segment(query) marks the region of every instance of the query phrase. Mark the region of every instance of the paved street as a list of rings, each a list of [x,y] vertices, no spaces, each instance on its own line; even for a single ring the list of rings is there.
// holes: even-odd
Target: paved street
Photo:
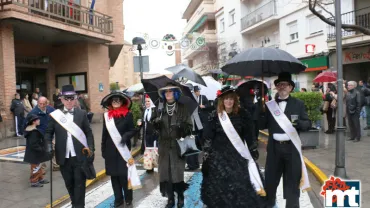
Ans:
[[[0,160],[0,208],[38,208],[43,207],[49,203],[50,203],[50,183],[41,188],[31,188],[29,184],[29,180],[30,168],[29,164],[14,162]],[[96,155],[94,165],[97,172],[104,169],[104,162],[101,156],[101,150],[100,152],[102,123],[92,124],[95,141]],[[53,200],[60,198],[67,194],[63,179],[59,171],[53,171]],[[24,138],[9,138],[4,140],[0,141],[0,149],[3,149],[26,144]],[[50,179],[50,173],[48,169],[46,176],[46,179]]]

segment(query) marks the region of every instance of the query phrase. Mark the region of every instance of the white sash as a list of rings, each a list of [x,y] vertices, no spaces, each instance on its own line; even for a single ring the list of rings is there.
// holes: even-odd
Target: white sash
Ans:
[[[72,121],[68,119],[64,113],[60,110],[59,109],[55,110],[50,114],[56,122],[57,122],[67,131],[75,137],[78,141],[84,145],[84,147],[89,148],[87,142],[86,136],[79,126]]]
[[[250,180],[254,187],[258,195],[265,196],[266,196],[266,192],[265,192],[261,178],[256,164],[249,151],[247,144],[243,143],[242,139],[241,139],[231,122],[226,112],[224,110],[223,113],[219,113],[219,119],[225,133],[234,147],[240,154],[241,156],[249,161],[248,164],[248,168],[250,176]]]
[[[115,119],[109,119],[108,112],[105,112],[104,115],[106,126],[109,133],[117,149],[121,155],[123,159],[127,162],[128,172],[128,188],[133,190],[141,188],[141,183],[137,172],[136,165],[134,164],[130,166],[128,163],[129,159],[132,158],[131,154],[127,146],[128,145],[122,145],[121,142],[122,137],[121,136],[115,125],[114,120]]]
[[[282,129],[288,136],[298,151],[299,152],[302,166],[302,175],[300,185],[301,190],[304,191],[310,188],[310,185],[307,171],[304,160],[302,155],[301,146],[301,141],[297,131],[296,130],[293,126],[291,122],[280,108],[276,101],[272,100],[266,103],[266,104],[271,114]]]

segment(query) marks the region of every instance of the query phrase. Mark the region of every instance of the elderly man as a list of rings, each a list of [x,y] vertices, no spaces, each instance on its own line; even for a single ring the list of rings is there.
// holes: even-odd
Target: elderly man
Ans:
[[[303,159],[298,132],[307,130],[312,126],[305,109],[304,103],[290,95],[295,86],[290,73],[284,72],[279,74],[278,79],[274,81],[277,91],[276,99],[266,103],[267,107],[266,120],[265,124],[269,132],[269,140],[267,148],[267,155],[265,176],[266,176],[266,190],[269,208],[275,205],[277,187],[283,177],[284,198],[286,199],[286,208],[299,208],[300,189],[305,189],[309,188],[309,184],[307,172]]]
[[[88,121],[86,111],[74,107],[77,101],[77,95],[74,89],[73,85],[67,85],[62,87],[62,93],[61,100],[64,105],[64,110],[59,109],[50,114],[51,118],[48,123],[45,133],[45,140],[51,141],[55,133],[55,151],[56,161],[60,168],[62,176],[71,199],[72,207],[81,208],[85,207],[85,186],[87,178],[95,178],[92,164],[94,159],[94,140],[92,131]],[[48,146],[49,153],[51,153],[51,145]]]
[[[346,107],[350,131],[350,135],[351,135],[349,139],[350,141],[359,142],[361,138],[360,119],[361,107],[362,109],[361,93],[356,89],[357,85],[358,84],[354,81],[349,81],[348,84],[348,92],[346,98]]]

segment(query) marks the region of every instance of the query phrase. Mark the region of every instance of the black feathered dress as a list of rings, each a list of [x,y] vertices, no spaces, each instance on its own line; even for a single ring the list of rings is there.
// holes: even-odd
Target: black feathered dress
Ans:
[[[205,145],[204,150],[208,155],[207,159],[203,162],[202,170],[203,174],[203,180],[201,188],[201,198],[204,204],[209,208],[223,208],[227,207],[232,208],[258,208],[265,207],[265,197],[258,196],[251,182],[250,181],[248,167],[248,160],[242,157],[229,140],[223,130],[216,113],[214,113],[209,122],[205,127],[204,132]],[[249,148],[255,141],[253,133],[253,121],[250,115],[247,111],[240,109],[238,114],[228,114],[229,117],[234,127],[242,139],[247,142]]]

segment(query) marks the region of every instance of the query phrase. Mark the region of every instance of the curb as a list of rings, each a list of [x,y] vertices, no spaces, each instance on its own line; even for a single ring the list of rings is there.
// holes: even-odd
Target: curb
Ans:
[[[94,184],[102,179],[106,176],[106,172],[105,169],[103,169],[96,174],[96,178],[91,180],[87,180],[86,183],[86,187],[88,187]],[[54,201],[53,200],[52,207],[54,207],[60,205],[65,202],[70,198],[69,195],[70,194],[67,194],[60,198]],[[137,156],[140,152],[141,148],[139,147],[132,151],[132,155],[133,157]],[[50,204],[49,204],[45,206],[45,208],[49,208],[51,207]]]
[[[318,168],[317,166],[304,156],[303,157],[304,161],[307,168],[313,173],[316,178],[320,183],[320,184],[324,184],[325,181],[329,179],[328,178],[323,171]],[[267,132],[263,131],[260,130],[260,133],[266,136],[270,136],[269,135]],[[267,140],[259,138],[259,141],[263,142],[265,144],[269,143],[268,142]]]

